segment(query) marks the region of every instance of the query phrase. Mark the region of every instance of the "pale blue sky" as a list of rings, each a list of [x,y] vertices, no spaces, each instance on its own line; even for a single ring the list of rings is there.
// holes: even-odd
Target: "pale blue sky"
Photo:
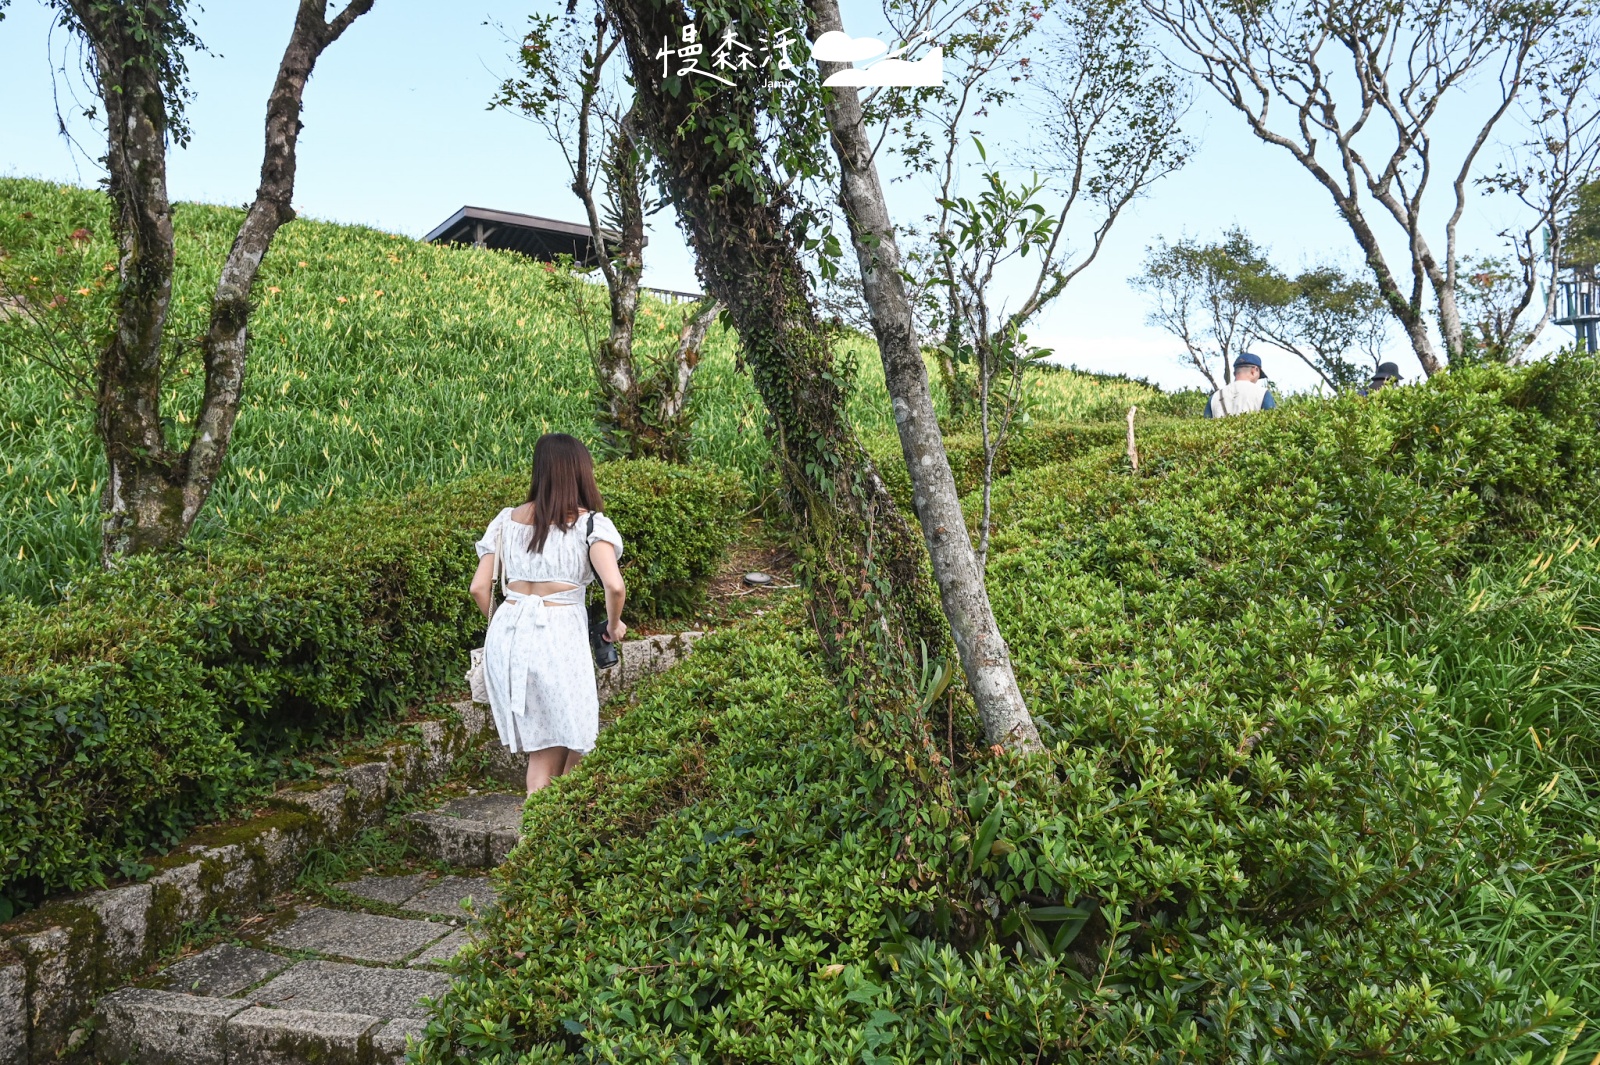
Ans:
[[[582,211],[566,186],[565,168],[533,124],[485,106],[511,62],[498,22],[516,34],[537,0],[378,0],[374,9],[323,55],[307,94],[295,204],[308,217],[366,224],[417,238],[465,204],[580,220]],[[1146,246],[1160,236],[1212,236],[1239,222],[1288,268],[1328,256],[1354,263],[1352,240],[1325,195],[1284,153],[1258,143],[1237,118],[1199,91],[1187,128],[1201,148],[1186,168],[1159,185],[1125,217],[1102,256],[1037,326],[1032,337],[1082,367],[1149,376],[1166,384],[1198,384],[1197,375],[1178,366],[1176,341],[1144,323],[1145,304],[1126,279],[1137,272]],[[238,204],[252,197],[259,170],[264,102],[293,17],[294,0],[215,0],[197,14],[198,31],[213,53],[192,58],[194,142],[171,157],[170,180],[174,198]],[[53,57],[47,47],[50,18],[38,0],[15,0],[0,30],[0,174],[91,184],[99,177],[100,138],[80,120],[72,124],[90,157],[73,153],[56,131],[51,73],[65,112],[75,112],[72,93],[84,98],[75,45],[57,30]],[[647,256],[646,284],[672,289],[699,289],[690,256],[670,219],[658,215]],[[1501,224],[1486,208],[1474,208],[1463,223],[1468,245],[1489,245]],[[1310,374],[1282,354],[1268,356],[1271,375],[1289,388],[1309,386]],[[874,32],[876,4],[845,3],[846,27],[858,34]],[[1396,344],[1392,352],[1409,377],[1418,371],[1409,350]],[[895,203],[903,221],[921,213],[923,203],[910,198]]]

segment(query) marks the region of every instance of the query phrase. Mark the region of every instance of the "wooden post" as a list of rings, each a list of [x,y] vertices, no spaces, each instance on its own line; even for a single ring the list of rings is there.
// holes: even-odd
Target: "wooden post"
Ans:
[[[1130,406],[1127,416],[1127,452],[1133,473],[1137,473],[1139,469],[1139,461],[1136,443],[1134,422],[1137,406]]]

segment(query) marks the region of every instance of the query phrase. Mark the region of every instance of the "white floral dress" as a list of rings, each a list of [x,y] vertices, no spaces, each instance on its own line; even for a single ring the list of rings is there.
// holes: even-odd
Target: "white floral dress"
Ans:
[[[555,746],[586,752],[593,748],[599,728],[599,703],[584,606],[585,586],[596,578],[588,556],[589,545],[602,540],[613,544],[620,559],[624,544],[612,521],[597,512],[589,533],[589,512],[581,512],[571,530],[551,526],[542,550],[536,554],[528,550],[532,527],[512,519],[513,508],[505,508],[493,520],[476,546],[479,557],[500,552],[505,581],[564,582],[577,587],[540,597],[509,590],[492,617],[485,640],[484,669],[492,713],[502,742],[513,752],[531,752]]]

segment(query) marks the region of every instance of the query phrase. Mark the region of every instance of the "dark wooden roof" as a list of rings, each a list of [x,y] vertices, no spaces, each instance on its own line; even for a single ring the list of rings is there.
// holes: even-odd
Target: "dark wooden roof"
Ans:
[[[567,222],[518,213],[464,206],[423,238],[428,242],[463,244],[518,252],[540,261],[553,261],[559,254],[569,254],[580,265],[594,265],[595,251],[588,224]],[[606,229],[606,239],[620,239],[620,234]]]

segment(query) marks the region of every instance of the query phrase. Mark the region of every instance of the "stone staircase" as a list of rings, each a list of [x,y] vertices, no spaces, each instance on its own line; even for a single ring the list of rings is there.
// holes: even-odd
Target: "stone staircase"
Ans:
[[[0,1065],[39,1065],[46,1060],[211,1065],[365,1065],[404,1061],[408,1041],[425,1027],[429,1001],[448,989],[447,962],[471,942],[476,917],[495,904],[495,890],[484,872],[502,861],[519,840],[524,762],[500,748],[484,709],[465,702],[451,707],[460,723],[423,722],[420,745],[384,750],[381,760],[350,765],[334,779],[280,797],[309,827],[275,814],[234,830],[226,846],[189,846],[174,853],[193,856],[147,883],[63,901],[35,912],[20,933],[0,938]],[[376,824],[389,804],[408,793],[435,787],[454,757],[480,744],[489,756],[488,777],[514,792],[474,790],[397,820],[413,855],[432,864],[422,871],[350,879],[317,896],[285,896],[312,845],[350,841],[361,826]],[[132,972],[175,936],[167,910],[190,922],[212,912],[245,918],[231,937],[127,987],[114,974]],[[630,640],[619,668],[598,676],[603,701],[683,659],[700,633]],[[193,885],[185,896],[167,889],[163,878]],[[124,938],[138,943],[119,954],[111,949]],[[97,988],[116,988],[94,1000]]]
[[[161,971],[149,987],[124,987],[100,999],[92,1056],[102,1062],[158,1063],[183,1062],[192,1065],[374,1065],[404,1060],[408,1037],[418,1037],[426,1021],[427,1000],[444,994],[450,979],[440,968],[470,941],[473,915],[494,903],[495,892],[487,877],[421,874],[367,877],[336,886],[356,901],[355,906],[306,905],[281,913],[253,947],[224,942]],[[488,854],[479,822],[438,813],[418,816],[470,824],[451,845],[477,856]],[[469,796],[490,801],[501,821],[511,809],[520,818],[521,795]],[[362,903],[406,916],[367,912]],[[447,827],[431,838],[454,839]]]

